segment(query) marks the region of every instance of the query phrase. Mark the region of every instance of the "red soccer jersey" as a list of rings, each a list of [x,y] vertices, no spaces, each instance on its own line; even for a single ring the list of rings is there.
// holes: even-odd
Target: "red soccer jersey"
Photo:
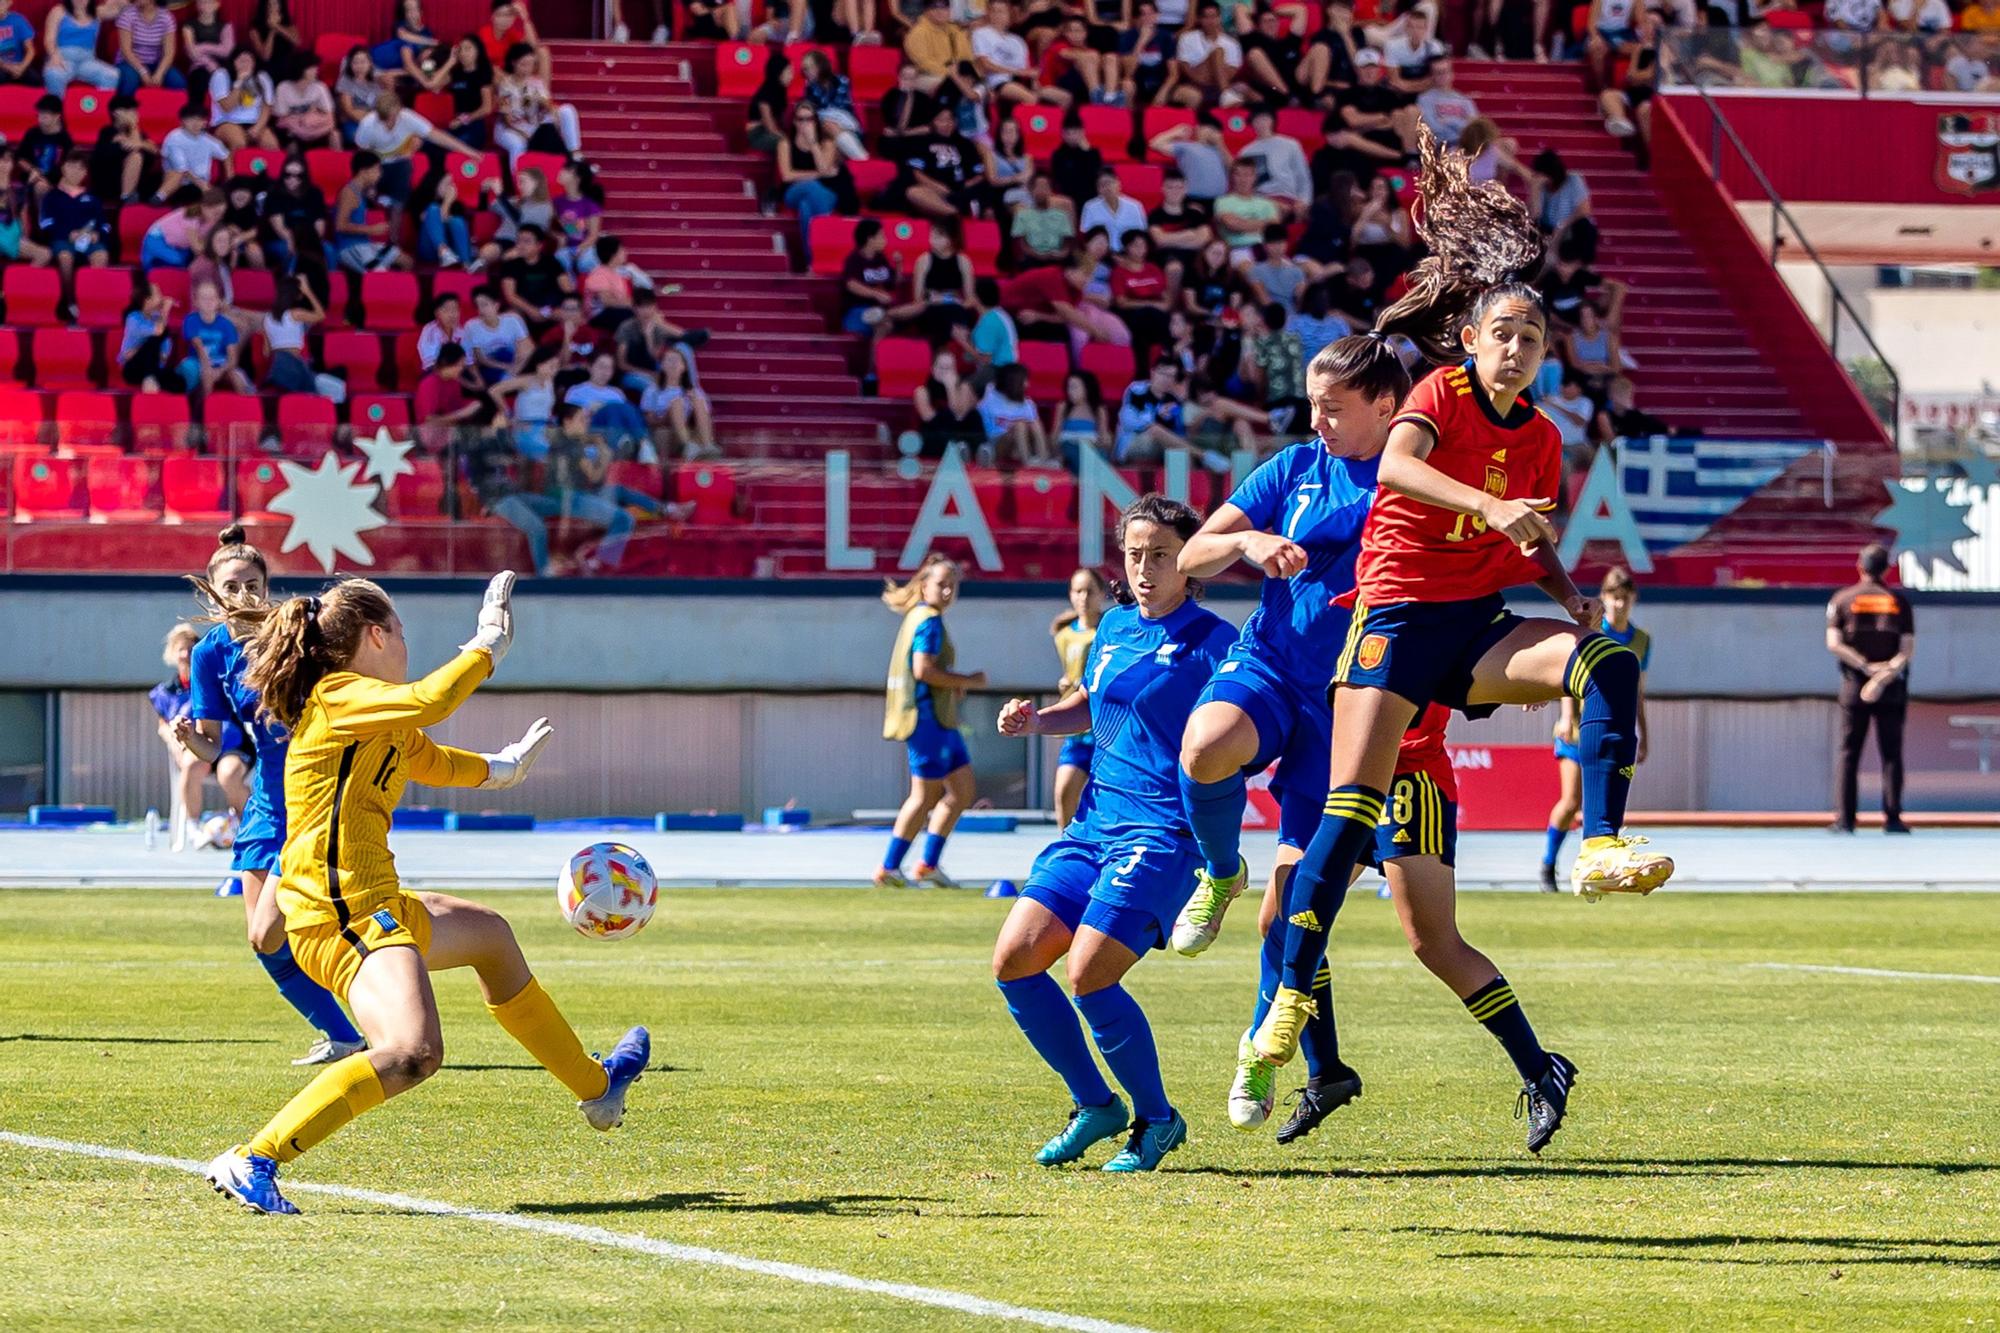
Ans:
[[[1425,710],[1416,723],[1402,738],[1395,770],[1396,777],[1420,773],[1430,777],[1447,799],[1458,800],[1455,778],[1445,743],[1446,730],[1452,709],[1432,702]]]
[[[1543,578],[1544,570],[1502,533],[1487,531],[1481,519],[1408,498],[1384,486],[1380,488],[1363,533],[1357,573],[1358,596],[1367,606],[1474,599]],[[1524,398],[1502,419],[1467,363],[1436,370],[1418,385],[1394,421],[1416,423],[1436,438],[1427,463],[1451,478],[1500,498],[1544,500],[1551,511],[1561,483],[1561,442],[1557,428]]]

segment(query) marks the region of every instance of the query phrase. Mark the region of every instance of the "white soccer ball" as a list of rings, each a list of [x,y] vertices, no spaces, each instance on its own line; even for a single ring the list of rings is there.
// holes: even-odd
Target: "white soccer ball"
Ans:
[[[559,875],[556,886],[558,907],[566,921],[580,934],[598,940],[620,939],[637,933],[654,915],[659,887],[653,869],[636,849],[621,843],[605,842],[590,845],[571,857]]]

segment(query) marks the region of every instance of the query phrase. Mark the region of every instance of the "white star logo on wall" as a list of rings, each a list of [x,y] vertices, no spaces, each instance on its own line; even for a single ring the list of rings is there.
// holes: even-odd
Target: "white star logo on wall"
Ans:
[[[284,554],[304,545],[328,574],[333,571],[336,557],[343,555],[363,566],[374,564],[372,553],[358,534],[385,525],[387,520],[373,506],[382,489],[373,483],[357,481],[355,475],[363,465],[357,462],[343,463],[329,451],[312,470],[290,462],[278,463],[288,487],[269,502],[271,512],[291,516],[292,522],[280,548]]]
[[[384,492],[391,489],[399,476],[415,474],[415,469],[407,460],[407,456],[415,447],[415,440],[400,441],[392,440],[386,425],[371,439],[357,436],[354,443],[368,461],[361,478],[379,482]]]

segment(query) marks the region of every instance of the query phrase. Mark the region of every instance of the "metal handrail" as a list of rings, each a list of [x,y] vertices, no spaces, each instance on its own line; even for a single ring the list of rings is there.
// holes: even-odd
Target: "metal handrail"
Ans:
[[[1901,386],[1899,376],[1854,306],[1844,296],[1829,270],[1793,215],[1787,210],[1778,192],[1708,90],[1692,77],[1685,77],[1685,82],[1675,85],[1675,91],[1691,91],[1700,97],[1711,116],[1710,170],[1712,178],[1719,183],[1722,169],[1721,142],[1725,137],[1771,205],[1770,261],[1776,266],[1782,249],[1781,221],[1785,224],[1819,272],[1838,311],[1846,314],[1890,379],[1891,411],[1885,427],[1893,442],[1900,427]],[[1840,321],[1837,315],[1830,323],[1829,343],[1837,364]],[[1842,368],[1852,381],[1853,375],[1843,364]]]

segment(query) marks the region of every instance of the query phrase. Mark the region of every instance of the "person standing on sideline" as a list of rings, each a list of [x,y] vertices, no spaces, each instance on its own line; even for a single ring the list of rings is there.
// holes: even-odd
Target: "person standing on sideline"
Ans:
[[[1908,700],[1907,671],[1916,645],[1913,611],[1907,596],[1882,582],[1891,562],[1888,548],[1872,543],[1858,554],[1859,581],[1837,592],[1827,606],[1826,648],[1841,664],[1840,700],[1841,722],[1835,770],[1837,806],[1832,832],[1851,833],[1855,830],[1858,770],[1861,753],[1872,720],[1881,767],[1884,831],[1895,835],[1911,831],[1902,819],[1902,744]]]

